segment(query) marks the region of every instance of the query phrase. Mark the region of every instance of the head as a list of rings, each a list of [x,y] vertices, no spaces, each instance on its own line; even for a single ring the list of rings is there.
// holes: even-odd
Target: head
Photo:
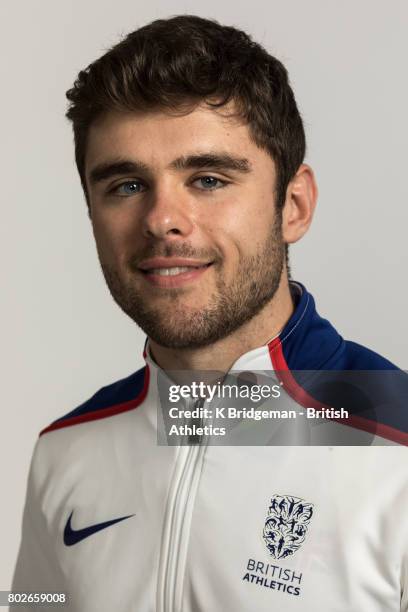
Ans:
[[[282,223],[289,188],[300,175],[305,152],[305,138],[302,122],[284,66],[243,32],[200,17],[185,15],[152,23],[130,34],[82,72],[66,95],[70,102],[67,116],[73,123],[76,162],[92,222],[103,272],[115,301],[155,340],[165,346],[182,348],[207,345],[229,334],[258,313],[272,299],[288,266],[288,243],[299,239],[283,231]],[[166,264],[190,270],[173,270],[174,276],[165,276],[158,269]]]

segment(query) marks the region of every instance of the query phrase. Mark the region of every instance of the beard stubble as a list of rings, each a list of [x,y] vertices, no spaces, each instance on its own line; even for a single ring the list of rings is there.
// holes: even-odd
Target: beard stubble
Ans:
[[[161,305],[154,306],[148,296],[132,282],[132,278],[124,280],[120,275],[117,269],[100,259],[102,270],[112,297],[124,312],[153,340],[161,346],[174,349],[190,349],[204,347],[228,336],[254,317],[272,300],[279,286],[285,258],[285,246],[282,236],[282,222],[281,215],[277,215],[268,239],[259,248],[256,254],[243,258],[233,279],[229,284],[216,273],[216,288],[203,307],[194,309],[183,307],[183,289],[169,289],[165,301],[161,300]],[[188,245],[183,244],[176,246],[167,246],[165,253],[146,253],[143,258],[158,256],[197,257],[197,251],[193,251]],[[128,265],[131,271],[137,267],[133,259]],[[215,261],[212,265],[216,267],[220,264]]]

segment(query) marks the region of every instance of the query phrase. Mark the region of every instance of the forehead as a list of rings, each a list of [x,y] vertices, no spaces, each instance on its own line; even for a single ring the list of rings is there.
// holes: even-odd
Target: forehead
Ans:
[[[273,161],[267,152],[256,145],[252,138],[248,125],[233,113],[230,105],[216,110],[204,105],[198,105],[194,110],[180,114],[173,114],[160,110],[152,112],[117,112],[111,111],[102,115],[91,126],[89,130],[85,163],[85,171],[88,176],[89,169],[96,164],[104,162],[106,158],[123,157],[138,159],[153,169],[167,167],[175,159],[199,151],[210,153],[221,151],[249,159],[253,165],[262,162],[273,166]]]

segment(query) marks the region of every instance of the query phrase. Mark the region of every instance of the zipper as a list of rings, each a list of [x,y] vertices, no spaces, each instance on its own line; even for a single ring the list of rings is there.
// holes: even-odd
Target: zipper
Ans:
[[[189,437],[189,441],[196,442],[192,445],[186,446],[179,446],[165,511],[157,585],[157,612],[181,612],[184,578],[192,513],[206,447],[202,442],[202,438],[197,439]],[[205,400],[199,400],[193,404],[193,408],[202,407]]]

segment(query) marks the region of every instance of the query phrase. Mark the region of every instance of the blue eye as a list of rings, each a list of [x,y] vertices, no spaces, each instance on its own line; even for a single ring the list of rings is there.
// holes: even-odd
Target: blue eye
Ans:
[[[143,184],[136,180],[127,181],[113,188],[112,192],[118,195],[125,196],[133,195],[133,194],[142,192],[145,188]]]
[[[200,177],[193,182],[199,182],[201,185],[200,189],[201,188],[204,190],[213,190],[218,189],[224,187],[226,183],[215,177],[211,176],[202,176],[204,177]]]

